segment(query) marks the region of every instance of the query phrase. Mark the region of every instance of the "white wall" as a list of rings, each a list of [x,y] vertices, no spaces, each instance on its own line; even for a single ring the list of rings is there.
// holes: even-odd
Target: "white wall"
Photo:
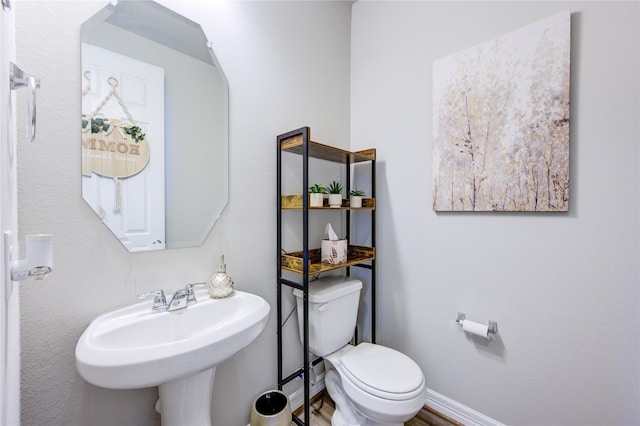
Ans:
[[[77,339],[93,316],[133,301],[137,292],[156,288],[175,289],[189,282],[205,280],[214,270],[222,252],[238,289],[262,295],[272,305],[272,316],[264,333],[246,349],[217,369],[214,389],[213,422],[219,425],[248,424],[251,402],[258,393],[276,387],[275,280],[275,211],[276,135],[309,124],[315,138],[326,143],[348,146],[349,128],[349,44],[350,4],[341,2],[162,2],[203,25],[230,83],[230,203],[203,247],[148,253],[129,254],[80,198],[80,86],[79,27],[82,22],[104,6],[107,2],[15,1],[19,61],[27,69],[43,79],[38,96],[38,145],[21,144],[19,154],[20,233],[53,232],[55,272],[44,282],[30,282],[22,287],[23,355],[22,391],[23,425],[148,425],[158,423],[153,407],[157,394],[155,390],[111,391],[88,385],[75,371],[74,350]],[[298,340],[291,328],[293,343]]]
[[[353,150],[373,146],[378,149],[379,330],[380,341],[406,352],[421,365],[431,389],[507,425],[627,425],[640,423],[639,236],[640,232],[639,189],[640,15],[639,2],[362,2],[355,3],[352,12],[351,130]],[[432,61],[570,8],[572,13],[571,181],[571,206],[568,214],[437,214],[432,211],[431,180]],[[499,338],[489,344],[466,336],[454,323],[458,310],[477,321],[498,320]]]

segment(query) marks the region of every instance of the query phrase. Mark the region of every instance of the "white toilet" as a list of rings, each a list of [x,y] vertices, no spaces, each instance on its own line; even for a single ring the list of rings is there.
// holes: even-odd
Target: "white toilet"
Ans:
[[[332,426],[399,426],[416,415],[427,401],[425,377],[418,365],[407,356],[391,348],[369,343],[361,343],[356,346],[349,345],[355,329],[362,282],[348,277],[331,277],[311,282],[309,286],[309,349],[313,354],[324,357],[325,363],[325,386],[336,407],[332,420]],[[301,341],[303,334],[303,292],[297,289],[293,292],[297,299],[297,308]]]

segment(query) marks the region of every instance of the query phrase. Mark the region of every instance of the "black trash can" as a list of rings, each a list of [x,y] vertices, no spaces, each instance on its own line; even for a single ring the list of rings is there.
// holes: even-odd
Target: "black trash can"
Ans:
[[[282,391],[276,390],[272,390],[263,393],[255,399],[251,413],[250,426],[290,426],[292,422],[292,414],[289,399]]]

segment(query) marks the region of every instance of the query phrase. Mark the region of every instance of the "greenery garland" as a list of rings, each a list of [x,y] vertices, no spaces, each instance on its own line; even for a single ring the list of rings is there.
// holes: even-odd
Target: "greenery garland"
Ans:
[[[109,119],[101,118],[91,118],[91,133],[107,132],[110,128]],[[139,126],[131,125],[133,126],[123,127],[124,131],[137,143],[144,139],[146,135],[144,134]],[[82,118],[82,128],[86,128],[89,123],[88,119]]]

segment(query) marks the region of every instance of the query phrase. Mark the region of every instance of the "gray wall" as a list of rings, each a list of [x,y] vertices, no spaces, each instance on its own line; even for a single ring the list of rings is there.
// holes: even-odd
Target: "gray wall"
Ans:
[[[276,387],[275,282],[275,189],[276,135],[306,125],[312,126],[315,139],[348,147],[349,127],[349,47],[350,4],[341,2],[162,2],[203,25],[230,83],[230,202],[222,218],[202,247],[149,253],[128,253],[82,200],[80,189],[80,64],[79,29],[82,22],[108,3],[104,1],[15,1],[19,64],[43,80],[38,95],[38,144],[19,144],[19,181],[20,233],[53,232],[55,272],[46,281],[22,283],[22,424],[26,425],[150,425],[158,422],[153,408],[157,390],[110,391],[87,384],[76,372],[74,361],[75,343],[92,317],[135,300],[136,293],[153,288],[175,289],[189,282],[205,280],[215,269],[222,252],[237,288],[263,296],[272,305],[272,315],[264,333],[247,348],[216,370],[212,420],[219,425],[247,425],[252,399],[262,391]],[[291,345],[298,344],[294,327],[290,329]],[[27,110],[20,93],[19,110]],[[17,120],[23,132],[23,115]]]
[[[356,2],[352,11],[351,137],[353,150],[376,146],[379,160],[379,339],[405,352],[421,365],[431,389],[503,423],[523,425],[627,425],[640,423],[639,236],[639,113],[640,41],[639,2]],[[437,214],[432,211],[431,179],[432,62],[437,59],[568,9],[572,10],[571,207],[568,214]],[[480,323],[492,318],[499,322],[499,338],[489,344],[466,336],[454,323],[458,310]]]

